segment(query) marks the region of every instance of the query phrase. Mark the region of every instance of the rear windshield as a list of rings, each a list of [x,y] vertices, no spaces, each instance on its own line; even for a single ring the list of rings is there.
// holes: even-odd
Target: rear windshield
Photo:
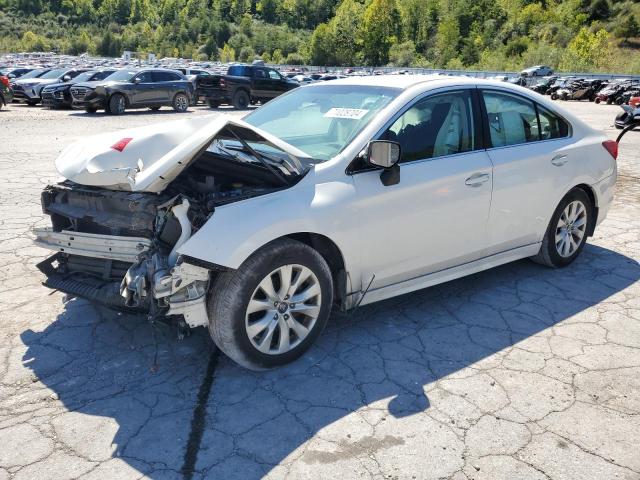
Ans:
[[[231,76],[251,76],[251,68],[248,66],[237,65],[233,66],[230,66],[228,70],[227,74]]]

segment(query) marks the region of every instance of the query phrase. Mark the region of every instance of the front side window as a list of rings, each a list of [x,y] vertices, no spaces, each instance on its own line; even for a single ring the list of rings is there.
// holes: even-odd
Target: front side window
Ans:
[[[143,72],[136,77],[140,83],[150,83],[154,81],[152,76],[152,72]]]
[[[569,126],[565,121],[545,108],[538,105],[538,110],[540,125],[540,134],[542,140],[561,138],[567,137],[569,134]]]
[[[271,68],[268,72],[270,78],[276,80],[280,80],[281,78],[281,77],[278,72],[272,69]]]
[[[491,143],[492,147],[498,147],[521,144],[539,140],[538,124],[535,106],[533,102],[518,96],[500,92],[490,91],[484,91],[482,95],[485,103]]]
[[[474,149],[473,123],[471,103],[471,96],[469,92],[461,90],[449,93],[435,95],[419,101],[396,120],[390,128],[383,134],[382,139],[398,142],[401,146],[401,163],[417,160],[426,159],[470,151]]]

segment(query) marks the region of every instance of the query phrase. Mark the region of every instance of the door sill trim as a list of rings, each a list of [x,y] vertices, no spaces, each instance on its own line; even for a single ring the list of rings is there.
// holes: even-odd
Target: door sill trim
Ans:
[[[540,251],[541,242],[516,248],[443,270],[393,284],[372,290],[367,293],[361,303],[363,305],[372,303],[453,280],[514,261],[536,255]]]

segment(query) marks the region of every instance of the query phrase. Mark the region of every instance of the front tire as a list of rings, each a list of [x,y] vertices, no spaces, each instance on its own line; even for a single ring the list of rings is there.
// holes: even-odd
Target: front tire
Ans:
[[[172,106],[175,111],[181,113],[186,112],[189,106],[189,99],[186,94],[182,93],[177,93],[174,97],[172,102]]]
[[[126,102],[124,96],[116,93],[112,95],[109,99],[108,106],[108,113],[115,115],[120,115],[124,113],[126,108]]]
[[[580,188],[575,188],[564,197],[556,209],[550,221],[539,252],[536,256],[530,258],[536,262],[554,268],[564,267],[572,263],[580,254],[586,243],[590,226],[592,221],[593,207],[591,200],[587,194]]]
[[[330,270],[324,258],[315,250],[303,243],[282,238],[267,245],[248,258],[237,270],[219,274],[212,284],[208,307],[210,321],[209,328],[212,339],[221,350],[239,365],[254,370],[267,369],[288,363],[298,358],[309,348],[323,330],[327,322],[333,301],[333,282]]]

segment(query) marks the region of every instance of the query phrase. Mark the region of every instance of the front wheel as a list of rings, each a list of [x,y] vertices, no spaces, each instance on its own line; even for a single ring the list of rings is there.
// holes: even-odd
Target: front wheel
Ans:
[[[291,362],[304,353],[313,343],[326,325],[333,301],[333,282],[330,270],[324,258],[315,250],[305,244],[292,240],[285,239],[272,242],[255,253],[236,270],[219,274],[212,284],[208,307],[210,322],[209,329],[212,339],[223,352],[240,365],[253,370],[271,368]]]
[[[564,197],[556,209],[547,228],[539,253],[531,259],[535,262],[555,268],[567,266],[575,260],[584,247],[587,238],[593,210],[592,202],[586,193],[581,189],[575,188]]]
[[[188,109],[189,105],[189,99],[186,94],[182,93],[177,93],[174,97],[172,104],[173,109],[177,112],[184,112]]]
[[[108,104],[108,108],[107,112],[114,115],[120,115],[124,113],[126,108],[126,104],[125,97],[120,94],[113,94],[110,98]]]

